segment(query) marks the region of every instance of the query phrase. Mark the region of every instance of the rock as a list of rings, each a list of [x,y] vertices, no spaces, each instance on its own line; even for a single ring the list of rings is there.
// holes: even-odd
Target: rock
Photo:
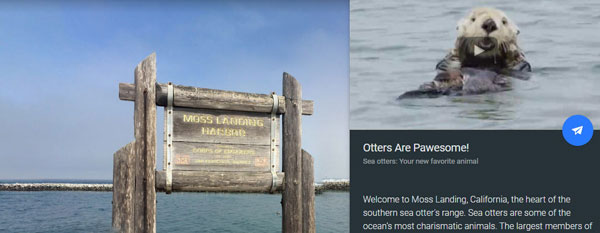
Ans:
[[[350,189],[350,184],[349,180],[324,180],[320,183],[315,184],[315,192],[316,194],[320,194],[327,191],[349,191]]]
[[[60,183],[18,183],[8,184],[0,184],[0,191],[112,191],[112,184],[82,184]]]

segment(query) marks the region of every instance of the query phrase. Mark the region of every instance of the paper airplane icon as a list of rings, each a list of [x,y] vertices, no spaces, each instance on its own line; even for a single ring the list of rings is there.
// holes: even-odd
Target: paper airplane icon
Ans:
[[[575,135],[579,135],[577,134],[581,135],[582,133],[583,126],[578,126],[580,127],[572,128],[572,132],[573,131]]]
[[[474,56],[476,56],[484,52],[485,52],[485,50],[481,48],[476,45],[474,45]]]

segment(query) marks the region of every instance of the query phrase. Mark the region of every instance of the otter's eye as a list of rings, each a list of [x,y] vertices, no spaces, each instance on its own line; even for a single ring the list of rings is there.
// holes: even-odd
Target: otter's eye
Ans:
[[[505,19],[503,19],[502,22],[505,26],[507,24],[507,20]]]
[[[472,20],[470,21],[475,22],[476,19],[474,17],[470,19]]]

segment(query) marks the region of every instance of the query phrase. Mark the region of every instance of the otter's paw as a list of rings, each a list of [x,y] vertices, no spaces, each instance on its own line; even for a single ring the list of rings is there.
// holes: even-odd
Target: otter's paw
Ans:
[[[513,67],[513,70],[521,71],[526,72],[530,72],[532,71],[530,63],[524,60],[523,60]]]
[[[421,85],[420,85],[418,89],[421,90],[428,90],[437,89],[437,85],[435,81],[431,81],[433,82],[428,82],[424,83]]]

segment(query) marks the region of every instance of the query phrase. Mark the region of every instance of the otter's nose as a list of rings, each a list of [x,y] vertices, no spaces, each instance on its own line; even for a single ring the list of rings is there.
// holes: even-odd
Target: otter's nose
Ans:
[[[493,19],[487,19],[482,25],[482,27],[488,34],[498,29]]]

